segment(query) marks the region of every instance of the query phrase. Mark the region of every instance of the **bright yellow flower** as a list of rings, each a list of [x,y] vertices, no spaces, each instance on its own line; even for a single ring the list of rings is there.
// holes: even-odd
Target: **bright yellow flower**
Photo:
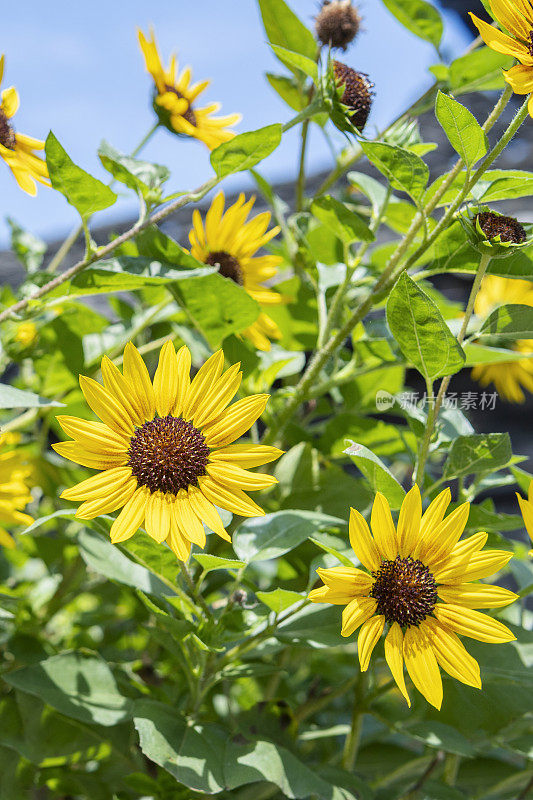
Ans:
[[[44,142],[14,131],[10,121],[17,111],[19,106],[19,97],[15,87],[9,87],[1,92],[0,117],[0,155],[11,170],[20,188],[30,195],[36,195],[36,181],[48,186],[48,172],[46,163],[32,151],[37,150],[44,150]],[[4,55],[0,59],[0,83],[3,77],[4,65]]]
[[[451,496],[449,489],[442,491],[431,503],[422,516],[420,489],[416,486],[405,496],[396,528],[386,499],[380,492],[376,495],[371,514],[372,535],[365,520],[357,510],[351,509],[349,529],[350,544],[365,570],[343,567],[317,570],[325,584],[308,595],[313,602],[344,605],[341,636],[350,636],[359,626],[358,651],[361,670],[367,671],[372,651],[388,625],[385,641],[385,657],[394,679],[409,705],[410,701],[404,678],[404,663],[415,686],[434,707],[441,709],[443,690],[439,666],[453,677],[470,686],[481,689],[480,666],[464,647],[457,634],[490,643],[502,643],[516,639],[511,631],[500,622],[475,609],[502,607],[514,601],[518,596],[503,588],[475,582],[501,569],[511,557],[511,553],[498,550],[481,551],[487,540],[487,533],[477,533],[460,542],[469,514],[469,504],[465,502],[444,518]]]
[[[15,341],[26,347],[34,343],[37,338],[37,326],[32,322],[24,322],[18,325],[15,335]]]
[[[81,502],[76,515],[79,519],[89,519],[123,508],[111,527],[111,541],[120,542],[131,537],[143,523],[148,534],[158,542],[165,541],[182,561],[188,559],[191,543],[204,547],[206,539],[203,523],[224,539],[231,540],[214,505],[243,516],[257,516],[265,513],[243,490],[261,490],[278,482],[271,475],[251,473],[247,468],[263,465],[279,457],[281,451],[276,448],[247,443],[231,444],[245,433],[263,412],[269,396],[264,394],[244,398],[227,407],[240,386],[242,375],[236,363],[223,374],[224,355],[221,350],[211,356],[190,381],[191,353],[184,346],[177,353],[169,340],[161,349],[158,366],[152,384],[145,363],[131,342],[125,348],[123,373],[104,355],[101,366],[104,385],[80,375],[80,384],[88,404],[102,422],[92,422],[68,416],[57,417],[63,429],[74,441],[53,445],[59,454],[77,463],[102,472],[61,493],[63,498]]]
[[[520,94],[530,94],[533,90],[533,7],[530,0],[491,0],[491,8],[498,21],[511,35],[504,33],[490,24],[481,20],[474,14],[470,14],[474,23],[477,27],[484,42],[495,51],[503,54],[512,56],[521,62],[503,74],[515,93]],[[529,113],[533,118],[533,95],[529,101]]]
[[[191,85],[192,73],[188,65],[179,75],[176,56],[172,55],[169,67],[166,71],[163,65],[158,51],[153,30],[149,31],[151,37],[147,39],[143,32],[138,30],[139,43],[144,56],[147,70],[153,78],[155,86],[154,108],[163,124],[173,132],[196,138],[205,143],[210,150],[227,141],[236,134],[228,128],[241,120],[241,114],[234,114],[222,117],[212,117],[220,108],[220,104],[216,103],[200,108],[193,104],[202,92],[206,89],[210,82],[207,80]]]
[[[21,511],[32,499],[28,486],[28,481],[32,472],[31,467],[25,463],[23,458],[14,449],[0,453],[0,544],[6,547],[12,548],[16,545],[3,526],[22,525],[28,525],[33,522],[33,518],[27,514]],[[7,434],[0,438],[2,447],[10,442]]]
[[[472,378],[485,387],[493,383],[499,395],[510,402],[523,403],[525,399],[522,387],[533,393],[533,359],[522,358],[518,360],[485,365],[477,365],[472,371]],[[477,296],[475,303],[475,313],[483,318],[488,315],[497,307],[504,304],[521,304],[533,306],[533,284],[529,281],[489,275],[484,278],[481,289]],[[533,353],[533,340],[524,339],[513,342],[512,349],[524,353]]]
[[[237,201],[224,212],[225,200],[224,192],[220,192],[214,199],[203,223],[200,213],[196,208],[193,213],[193,228],[189,234],[192,255],[203,263],[219,267],[220,274],[242,286],[261,305],[277,305],[284,302],[284,297],[265,286],[263,282],[275,276],[282,259],[273,255],[255,256],[255,253],[279,233],[279,226],[267,231],[271,216],[269,212],[264,212],[247,221],[248,216],[255,201],[255,196],[245,203],[245,195],[241,193]],[[258,349],[264,351],[270,350],[270,339],[278,339],[282,335],[276,323],[262,311],[253,325],[241,332]]]
[[[526,500],[517,493],[517,497],[527,532],[532,542],[533,542],[533,480],[531,480],[528,492],[528,499]],[[533,549],[529,551],[529,555],[533,557]]]

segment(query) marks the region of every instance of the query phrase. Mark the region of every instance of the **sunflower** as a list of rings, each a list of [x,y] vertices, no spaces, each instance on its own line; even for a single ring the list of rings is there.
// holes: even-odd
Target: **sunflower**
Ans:
[[[220,274],[240,285],[261,305],[276,305],[286,302],[282,296],[263,285],[263,281],[275,276],[282,259],[273,255],[255,256],[255,253],[279,233],[279,226],[267,231],[271,216],[269,212],[264,212],[247,221],[248,216],[255,201],[255,196],[245,203],[245,195],[241,193],[237,201],[224,212],[225,200],[224,192],[220,192],[215,197],[206,215],[205,227],[198,209],[193,211],[193,227],[189,234],[192,255],[198,260],[206,264],[219,267]],[[270,339],[278,339],[282,335],[276,323],[266,313],[261,312],[254,324],[242,332],[258,350],[270,351]]]
[[[19,106],[19,96],[14,86],[3,90],[1,94],[0,115],[0,155],[11,170],[17,182],[22,190],[31,195],[36,195],[36,181],[48,186],[48,170],[45,162],[32,151],[44,149],[44,142],[15,132],[10,121],[17,111]],[[4,65],[4,54],[0,59],[0,83],[3,77]]]
[[[230,540],[215,506],[243,516],[260,516],[265,512],[242,491],[265,489],[277,482],[273,476],[252,473],[246,468],[263,465],[279,457],[282,451],[277,448],[246,443],[231,444],[246,432],[262,413],[269,396],[264,394],[244,398],[227,407],[239,387],[242,376],[237,363],[223,373],[224,356],[221,350],[212,355],[190,381],[191,354],[185,345],[177,352],[169,340],[163,345],[152,385],[145,362],[131,342],[125,346],[123,374],[105,355],[101,365],[103,386],[90,378],[80,376],[80,385],[88,404],[102,422],[92,422],[69,416],[57,416],[62,428],[74,440],[53,445],[59,454],[81,465],[101,471],[97,474],[64,491],[60,497],[81,502],[76,515],[81,520],[123,509],[111,525],[111,541],[120,542],[131,537],[143,523],[148,534],[158,542],[166,542],[182,561],[188,558],[192,543],[204,548],[206,538],[203,523],[225,540]]]
[[[481,20],[471,12],[470,15],[484,42],[495,51],[503,54],[513,56],[520,63],[504,73],[504,77],[516,94],[530,94],[533,90],[533,8],[529,0],[491,0],[491,6],[497,20],[508,33],[504,33],[490,24]],[[533,94],[529,101],[529,113],[533,118]]]
[[[27,503],[31,502],[32,498],[27,484],[31,474],[31,466],[27,465],[24,460],[16,450],[8,450],[0,453],[0,544],[11,549],[15,546],[14,541],[5,529],[4,525],[28,525],[33,522],[33,518],[22,511]],[[0,438],[0,445],[18,441],[18,437],[7,434]]]
[[[501,397],[510,402],[523,403],[525,399],[522,387],[533,393],[533,358],[523,358],[518,360],[485,365],[477,365],[472,371],[472,378],[485,387],[492,383]],[[489,275],[485,277],[475,302],[475,311],[477,315],[485,317],[497,307],[503,304],[521,304],[533,306],[533,284],[529,281]],[[524,339],[513,342],[512,349],[522,353],[533,353],[533,340]]]
[[[527,532],[532,542],[533,542],[533,480],[529,484],[528,496],[527,500],[523,498],[517,492],[517,497]],[[533,557],[533,549],[529,551],[529,555]]]
[[[148,40],[142,31],[138,30],[139,43],[144,56],[147,70],[154,80],[155,88],[153,106],[162,124],[173,132],[195,138],[203,142],[211,150],[232,138],[236,134],[228,128],[241,120],[241,114],[234,114],[222,117],[212,117],[220,108],[220,104],[214,103],[202,108],[198,108],[192,105],[211,82],[207,80],[191,85],[192,73],[188,65],[179,75],[176,55],[172,56],[168,70],[164,69],[157,47],[153,30],[150,31],[150,36]]]
[[[402,502],[397,528],[393,522],[388,502],[382,494],[377,492],[371,514],[372,535],[363,515],[351,508],[349,532],[351,546],[365,570],[345,567],[316,570],[325,584],[309,593],[312,602],[344,605],[341,635],[347,637],[361,626],[358,638],[358,651],[361,670],[366,672],[374,648],[387,626],[388,630],[384,641],[385,659],[398,686],[410,706],[403,670],[404,662],[415,686],[431,704],[440,709],[443,691],[439,665],[453,677],[470,686],[481,689],[480,666],[464,647],[457,634],[490,643],[508,642],[516,638],[504,624],[474,609],[502,607],[514,601],[518,596],[503,588],[474,582],[502,568],[513,555],[509,552],[494,550],[481,551],[487,539],[487,533],[477,533],[459,543],[468,518],[469,503],[462,504],[444,518],[451,496],[449,488],[442,491],[431,503],[422,516],[420,489],[415,485]]]

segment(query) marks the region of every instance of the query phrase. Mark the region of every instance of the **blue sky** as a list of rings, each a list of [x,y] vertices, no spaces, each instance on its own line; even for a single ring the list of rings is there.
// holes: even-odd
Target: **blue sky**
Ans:
[[[137,45],[136,28],[154,24],[161,51],[167,60],[170,52],[177,49],[181,65],[192,64],[195,79],[213,78],[204,98],[222,102],[222,113],[240,111],[243,116],[239,132],[290,118],[291,113],[264,79],[264,71],[284,71],[269,49],[254,0],[195,0],[149,3],[144,0],[131,0],[127,3],[98,0],[85,4],[54,0],[45,4],[31,0],[22,6],[10,3],[2,11],[2,49],[7,58],[3,86],[16,85],[22,100],[15,120],[16,130],[44,139],[51,128],[75,161],[86,170],[105,179],[106,175],[95,153],[103,137],[124,153],[134,148],[155,120],[150,104],[151,83]],[[427,66],[437,61],[433,48],[404,30],[378,0],[359,0],[365,29],[342,58],[347,64],[370,75],[376,86],[376,96],[367,131],[384,126],[428,85]],[[65,234],[78,222],[75,213],[60,195],[41,186],[37,198],[28,197],[19,190],[6,166],[0,163],[0,186],[3,210],[0,226],[0,243],[5,245],[7,230],[3,217],[10,215],[27,228],[48,239]],[[169,186],[172,191],[192,189],[212,175],[207,150],[201,143],[176,138],[161,128],[143,152],[145,158],[168,165],[173,173]],[[260,168],[270,179],[289,179],[294,171],[298,137],[296,128],[286,135],[280,148]],[[446,31],[443,48],[448,58],[460,53],[469,42],[469,35],[453,17],[446,15]],[[321,132],[312,130],[307,169],[315,172],[331,164],[331,154]],[[95,222],[121,219],[135,213],[136,202],[124,197],[114,208],[95,217]],[[293,8],[309,26],[318,7],[318,0],[290,0]],[[228,189],[242,185],[242,177],[236,176],[225,184]]]

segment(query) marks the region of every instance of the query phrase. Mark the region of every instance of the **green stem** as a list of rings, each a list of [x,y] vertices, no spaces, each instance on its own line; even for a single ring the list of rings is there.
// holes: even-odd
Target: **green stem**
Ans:
[[[79,224],[68,236],[61,245],[47,267],[47,272],[51,273],[55,272],[68,254],[80,235],[84,230],[83,224]],[[130,157],[135,157],[143,148],[151,138],[159,126],[158,121],[146,134],[130,154]],[[112,186],[115,181],[113,180],[108,186]]]
[[[308,137],[310,120],[306,119],[302,124],[301,135],[301,141],[299,165],[299,170],[296,191],[296,211],[300,211],[303,210],[305,189],[305,160]]]
[[[434,427],[446,392],[451,380],[451,376],[446,376],[441,382],[436,400],[431,402],[426,424],[426,428],[418,459],[415,479],[415,483],[422,487],[425,467]],[[460,345],[463,343],[473,312],[476,298],[491,260],[491,256],[487,254],[482,254],[472,287],[460,330],[457,339]]]
[[[369,293],[338,332],[330,338],[324,347],[316,350],[310,361],[306,370],[285,406],[265,433],[262,443],[271,444],[277,441],[285,426],[300,405],[308,399],[308,394],[326,362],[344,342],[356,326],[366,315],[377,301],[387,294],[401,272],[408,268],[414,257],[410,258],[400,269],[395,269],[410,246],[427,216],[432,212],[463,166],[463,162],[460,158],[425,208],[417,213],[407,233],[396,249],[383,272]],[[468,184],[468,192],[515,134],[525,119],[528,112],[526,100],[500,141],[487,157]],[[485,130],[490,129],[503,110],[510,96],[506,88],[485,124]],[[416,260],[436,237],[434,234],[439,228],[439,232],[449,223],[450,217],[461,204],[462,194],[451,214],[444,215],[446,222],[441,221],[436,227],[434,232],[416,252]]]
[[[446,756],[443,772],[444,783],[450,786],[455,786],[459,769],[461,758],[458,754],[448,753]]]
[[[343,768],[349,771],[353,770],[356,760],[361,738],[365,709],[364,698],[366,686],[366,673],[360,673],[359,679],[356,684],[354,695],[354,700],[350,730],[346,738],[345,744],[342,757],[342,764]]]
[[[89,257],[78,262],[70,268],[47,283],[31,295],[9,307],[0,313],[0,324],[12,315],[23,311],[33,302],[40,299],[47,294],[73,278],[87,267],[109,255],[151,224],[156,225],[164,219],[185,205],[199,201],[215,186],[219,183],[220,178],[215,177],[203,184],[195,190],[179,197],[163,208],[155,212],[142,222],[135,223],[128,231],[102,247],[94,254]]]
[[[185,563],[179,560],[179,564],[181,571],[183,577],[193,601],[199,604],[204,612],[210,618],[212,615],[211,611],[205,600],[197,589]]]
[[[429,380],[425,383],[429,406],[426,424],[425,432],[418,451],[417,464],[414,483],[422,488],[423,484],[424,472],[427,459],[429,452],[432,434],[435,422],[435,414],[436,404],[433,395],[433,384]]]

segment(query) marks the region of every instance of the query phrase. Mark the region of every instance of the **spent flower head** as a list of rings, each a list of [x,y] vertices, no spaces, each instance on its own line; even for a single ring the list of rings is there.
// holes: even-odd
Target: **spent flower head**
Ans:
[[[315,30],[318,41],[325,47],[338,48],[345,50],[358,34],[361,26],[361,17],[357,8],[353,6],[351,0],[324,0],[321,8],[315,19]]]
[[[526,227],[513,217],[504,215],[486,206],[470,206],[458,214],[458,218],[466,233],[470,242],[480,253],[488,255],[492,258],[505,258],[513,254],[517,250],[530,244]]]

